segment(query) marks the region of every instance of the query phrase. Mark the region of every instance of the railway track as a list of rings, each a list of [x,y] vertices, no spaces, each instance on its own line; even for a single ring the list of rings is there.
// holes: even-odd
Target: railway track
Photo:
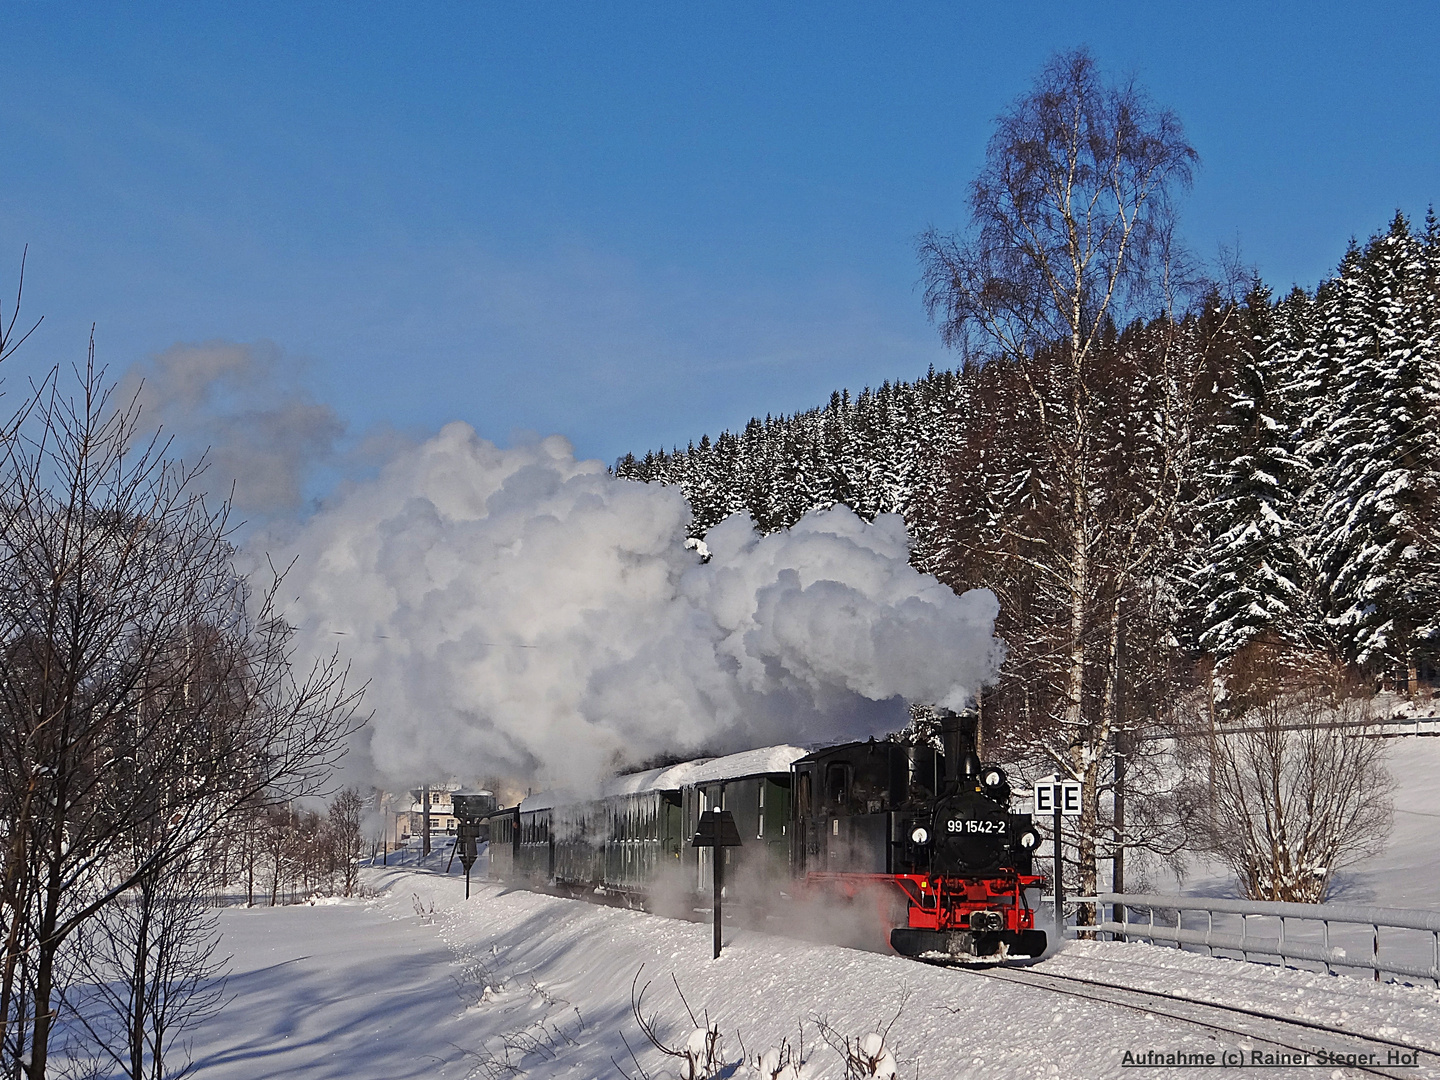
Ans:
[[[1363,1074],[1405,1080],[1434,1075],[1433,1064],[1440,1060],[1440,1049],[1240,1007],[1223,1005],[1158,991],[1142,990],[1114,983],[1042,972],[1032,968],[964,967],[958,969],[985,978],[1044,989],[1078,998],[1113,1005],[1194,1025],[1219,1035],[1273,1047],[1281,1053],[1310,1054],[1310,1066],[1328,1064]],[[1329,1062],[1317,1059],[1321,1053],[1332,1056]]]

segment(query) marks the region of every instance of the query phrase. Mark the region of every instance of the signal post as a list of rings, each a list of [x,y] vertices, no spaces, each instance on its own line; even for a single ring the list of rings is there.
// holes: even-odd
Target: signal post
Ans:
[[[1057,941],[1064,939],[1064,899],[1062,841],[1062,817],[1079,817],[1081,813],[1082,784],[1077,780],[1063,779],[1056,773],[1035,782],[1033,790],[1034,812],[1036,816],[1048,813],[1053,816],[1052,839],[1054,853],[1055,929]]]
[[[712,865],[713,869],[713,959],[719,959],[722,942],[722,901],[724,848],[740,847],[742,843],[732,812],[712,809],[701,815],[696,833],[692,841],[692,847],[699,848],[709,847],[713,849]]]

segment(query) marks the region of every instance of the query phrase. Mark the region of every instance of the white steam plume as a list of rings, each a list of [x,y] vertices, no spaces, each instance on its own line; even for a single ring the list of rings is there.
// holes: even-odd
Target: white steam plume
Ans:
[[[807,515],[791,530],[760,537],[743,514],[719,524],[705,537],[712,556],[705,565],[684,543],[690,510],[678,489],[614,479],[597,461],[576,461],[569,443],[558,437],[503,451],[455,422],[429,441],[402,451],[373,478],[349,486],[284,544],[296,559],[292,583],[300,594],[290,612],[310,648],[327,652],[338,644],[370,684],[370,752],[380,773],[403,781],[423,776],[511,774],[548,784],[588,785],[620,762],[635,763],[658,754],[729,751],[761,744],[863,738],[904,724],[903,699],[961,706],[994,675],[1003,651],[991,632],[998,603],[987,589],[959,595],[910,567],[904,522],[890,514],[869,525],[844,508]]]
[[[174,452],[191,462],[205,453],[209,464],[200,481],[208,492],[221,498],[231,497],[241,515],[254,520],[292,512],[302,505],[306,475],[318,464],[328,460],[345,426],[331,407],[316,401],[295,380],[295,361],[286,358],[272,342],[244,343],[212,341],[198,344],[178,344],[129,369],[121,384],[118,399],[125,405],[137,394],[145,427],[158,426],[175,441]]]

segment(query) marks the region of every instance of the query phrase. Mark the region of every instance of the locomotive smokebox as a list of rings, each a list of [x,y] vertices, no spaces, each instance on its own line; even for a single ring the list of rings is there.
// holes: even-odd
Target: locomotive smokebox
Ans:
[[[943,744],[945,764],[944,787],[947,792],[960,788],[968,779],[973,786],[973,779],[981,769],[977,750],[978,714],[974,711],[959,713],[946,709],[939,709],[938,713]]]

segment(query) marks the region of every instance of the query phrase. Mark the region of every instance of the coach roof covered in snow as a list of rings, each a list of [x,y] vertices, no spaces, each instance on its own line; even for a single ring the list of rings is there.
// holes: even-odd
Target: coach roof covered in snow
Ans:
[[[788,773],[791,764],[811,751],[804,748],[787,744],[763,748],[715,758],[702,758],[666,767],[618,776],[602,785],[600,798],[678,789],[689,785],[750,777],[768,773]],[[521,812],[547,809],[576,800],[559,792],[542,792],[526,798],[520,805]]]
[[[682,786],[755,776],[770,773],[788,773],[793,762],[811,752],[804,748],[786,744],[748,751],[704,761],[689,762],[674,767],[675,770],[686,770],[676,786]]]
[[[711,759],[699,759],[670,766],[617,776],[602,784],[597,797],[601,798],[677,789],[687,782],[688,771],[706,763]],[[565,792],[545,791],[528,797],[519,804],[522,812],[549,809],[557,805],[587,800]]]

